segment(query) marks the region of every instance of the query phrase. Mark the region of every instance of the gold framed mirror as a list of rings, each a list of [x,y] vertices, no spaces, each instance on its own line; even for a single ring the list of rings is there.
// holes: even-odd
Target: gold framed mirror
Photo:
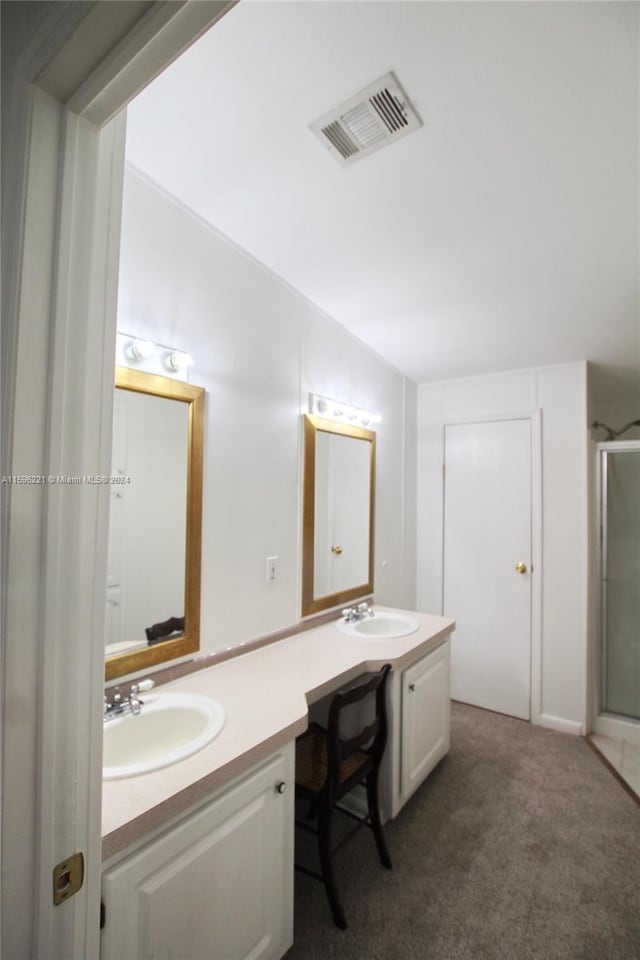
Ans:
[[[204,389],[184,382],[116,366],[112,455],[112,475],[110,513],[106,616],[105,676],[108,681],[199,650],[200,642],[200,606]]]
[[[302,615],[307,616],[372,593],[374,584],[375,484],[375,455],[376,433],[370,430],[306,414],[303,418],[304,440],[302,587]]]

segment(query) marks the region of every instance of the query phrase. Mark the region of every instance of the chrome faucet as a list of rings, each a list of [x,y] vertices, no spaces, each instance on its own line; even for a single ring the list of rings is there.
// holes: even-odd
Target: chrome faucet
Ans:
[[[139,693],[147,691],[153,688],[155,684],[152,679],[148,678],[137,683],[131,684],[128,695],[123,696],[118,686],[115,687],[111,701],[105,693],[104,699],[103,716],[104,722],[107,722],[118,717],[128,715],[138,715],[141,711],[143,703],[138,697]]]
[[[372,607],[366,602],[362,602],[356,607],[343,609],[342,612],[345,622],[350,623],[359,621],[366,618],[367,616],[372,617],[376,615]]]

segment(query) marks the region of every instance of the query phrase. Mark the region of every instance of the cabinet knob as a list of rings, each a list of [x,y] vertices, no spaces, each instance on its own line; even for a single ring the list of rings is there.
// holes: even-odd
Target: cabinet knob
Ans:
[[[276,785],[275,789],[278,794],[284,794],[286,791],[287,787],[286,782],[282,781],[281,781],[276,784]]]
[[[414,690],[415,692],[415,683],[411,683],[410,685],[409,683],[409,690],[413,692]]]

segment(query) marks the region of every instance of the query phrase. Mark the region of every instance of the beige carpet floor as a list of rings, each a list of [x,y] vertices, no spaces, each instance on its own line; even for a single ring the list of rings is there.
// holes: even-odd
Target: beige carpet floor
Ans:
[[[385,831],[394,867],[390,873],[378,864],[371,832],[363,830],[337,855],[337,872],[349,929],[343,932],[333,927],[322,884],[296,873],[295,941],[285,960],[594,960],[640,960],[640,809],[583,740],[540,728],[520,721],[459,704],[452,704],[452,750]]]

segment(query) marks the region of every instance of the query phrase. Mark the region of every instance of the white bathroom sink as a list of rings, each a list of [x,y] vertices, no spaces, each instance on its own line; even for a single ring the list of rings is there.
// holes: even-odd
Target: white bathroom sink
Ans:
[[[213,740],[221,732],[225,719],[224,709],[217,701],[201,695],[182,693],[159,693],[144,696],[141,712],[136,715],[127,715],[109,720],[104,724],[103,749],[103,779],[108,780],[129,777],[160,769],[194,754]]]
[[[400,613],[381,611],[357,621],[349,622],[342,620],[338,621],[338,628],[343,632],[350,635],[370,639],[387,639],[403,637],[412,634],[418,629],[419,625],[416,620],[404,614]]]

